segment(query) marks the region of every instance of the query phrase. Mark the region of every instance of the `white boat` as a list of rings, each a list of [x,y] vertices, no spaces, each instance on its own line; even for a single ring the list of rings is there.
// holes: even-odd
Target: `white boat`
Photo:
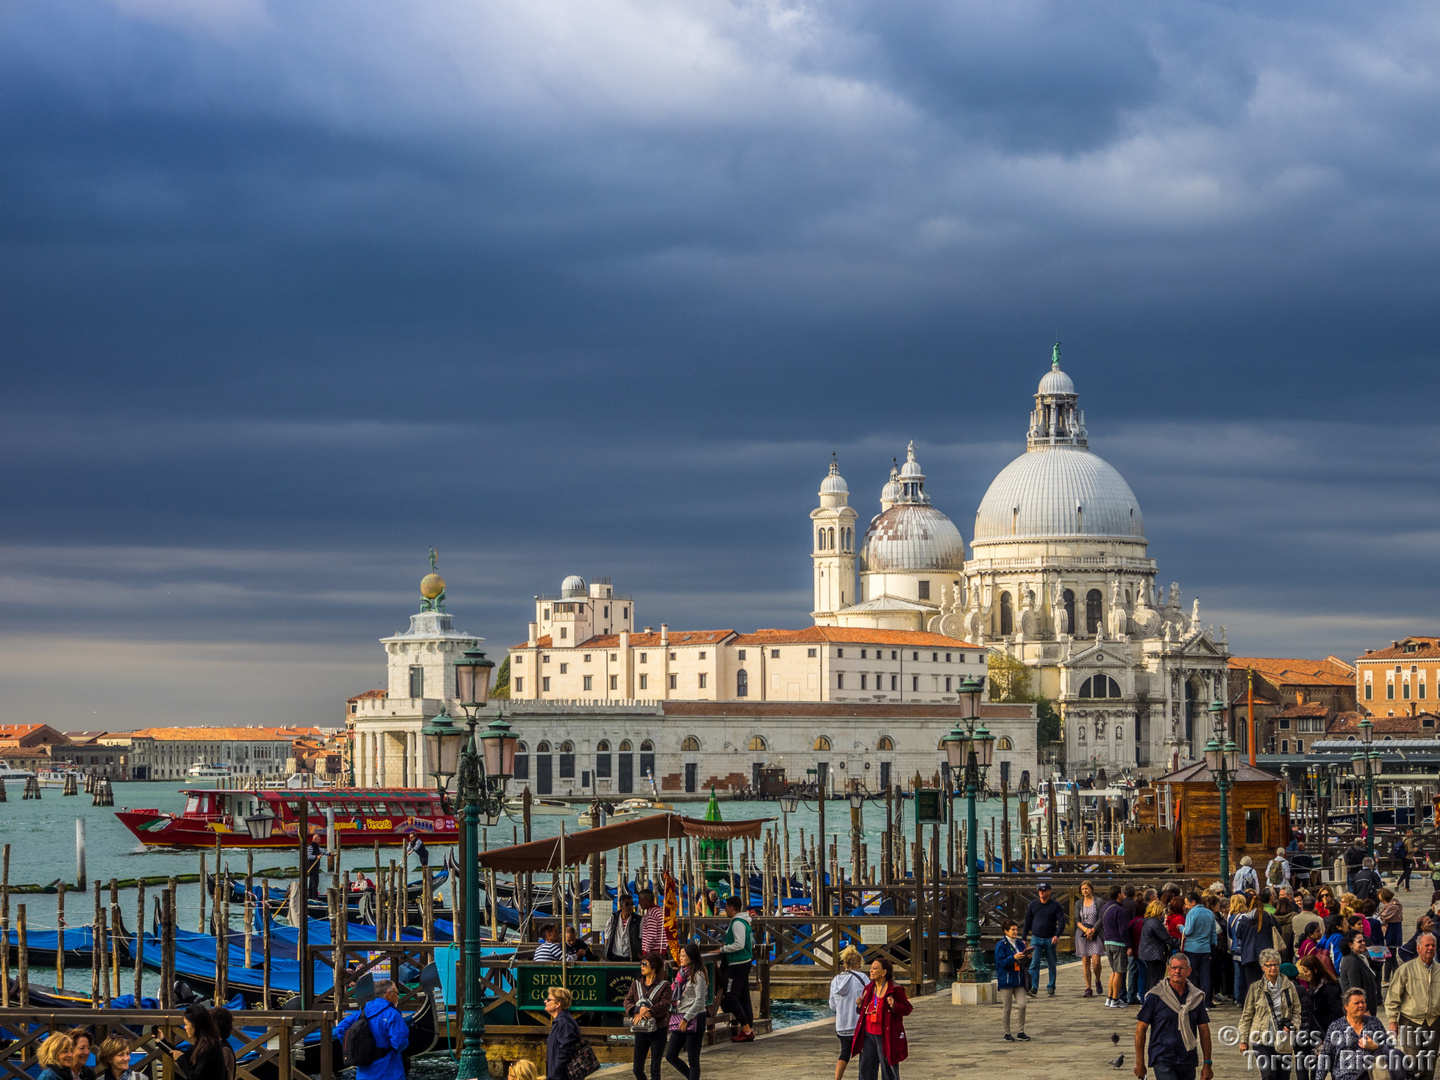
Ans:
[[[536,816],[571,816],[578,812],[576,808],[563,800],[538,798],[532,800],[530,810],[532,818]],[[504,803],[506,813],[515,818],[523,817],[523,798],[508,798]]]
[[[64,787],[68,778],[74,776],[77,782],[83,786],[83,775],[76,769],[50,769],[37,771],[36,776],[41,787]]]
[[[0,782],[9,781],[21,781],[28,780],[33,774],[26,770],[11,768],[6,760],[0,759]]]
[[[220,763],[208,763],[198,762],[187,769],[186,774],[187,778],[195,779],[200,778],[227,778],[233,776],[234,772],[231,766]]]
[[[612,824],[654,814],[675,811],[673,805],[648,799],[630,798],[616,805],[613,810],[605,814],[605,824]],[[578,823],[588,829],[594,824],[594,817],[588,808],[579,815]]]

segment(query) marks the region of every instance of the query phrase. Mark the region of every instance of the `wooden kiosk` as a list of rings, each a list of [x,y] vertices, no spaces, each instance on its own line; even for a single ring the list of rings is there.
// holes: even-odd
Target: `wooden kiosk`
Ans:
[[[1217,876],[1220,869],[1220,793],[1208,764],[1202,761],[1153,780],[1153,810],[1143,805],[1137,808],[1154,814],[1156,830],[1168,830],[1174,838],[1176,860],[1191,877]],[[1286,782],[1282,778],[1241,761],[1228,791],[1229,869],[1233,876],[1243,856],[1250,855],[1258,874],[1263,874],[1266,863],[1288,842],[1288,823],[1279,808]]]

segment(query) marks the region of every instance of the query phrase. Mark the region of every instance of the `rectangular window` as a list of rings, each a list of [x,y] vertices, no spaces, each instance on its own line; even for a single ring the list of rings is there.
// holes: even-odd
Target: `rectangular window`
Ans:
[[[610,614],[610,610],[608,605],[603,607],[603,616],[608,619]]]
[[[610,675],[610,690],[618,690],[618,675]]]
[[[939,676],[932,675],[932,692],[939,692]]]
[[[1281,754],[1289,754],[1289,744],[1288,740],[1281,740]]]
[[[893,662],[898,659],[898,652],[895,650],[891,650],[890,654],[890,658]]]
[[[866,649],[862,649],[860,653],[860,659],[864,659],[868,658]]]
[[[1247,846],[1264,844],[1264,810],[1258,809],[1250,809],[1245,811],[1245,842]]]
[[[918,598],[921,600],[930,600],[930,582],[927,580],[922,580],[918,582]]]
[[[676,652],[669,652],[669,661],[676,661]]]
[[[611,778],[612,774],[612,756],[609,752],[597,754],[595,774],[597,778]]]
[[[515,684],[515,689],[517,693],[523,692],[524,686],[524,681],[523,677],[518,677],[514,680]]]
[[[586,691],[592,691],[592,686],[593,678],[590,674],[583,676],[583,689]]]
[[[844,673],[837,673],[837,689],[844,689]]]
[[[550,685],[550,677],[542,677],[542,692],[549,692],[551,688]]]
[[[563,625],[560,629],[560,638],[563,640],[568,638],[568,628]]]
[[[948,652],[945,655],[945,662],[949,663],[952,662],[952,654]]]
[[[615,653],[611,653],[609,658],[612,663],[618,660],[618,655]]]
[[[622,618],[628,618],[628,607],[622,607]]]
[[[583,662],[588,663],[592,662],[592,654],[583,654]]]
[[[1410,699],[1410,685],[1408,681],[1402,684],[1402,697],[1405,701]]]
[[[1427,696],[1426,689],[1426,683],[1422,680],[1418,686],[1418,698],[1421,700],[1425,700]]]
[[[945,692],[948,693],[952,691],[952,676],[945,676]]]
[[[1372,700],[1372,685],[1370,682],[1366,682],[1364,689],[1364,696],[1365,700]]]
[[[639,663],[643,664],[647,663],[648,654],[643,652],[639,654]]]
[[[918,692],[919,686],[918,688],[919,676],[912,676],[912,691]]]
[[[414,698],[424,698],[424,677],[423,666],[412,666],[409,670],[409,697]]]
[[[544,608],[542,617],[544,621],[548,621],[551,617],[550,610],[549,608]]]
[[[817,650],[814,648],[808,648],[807,651],[807,658],[816,658],[817,654]]]
[[[639,689],[643,690],[648,689],[648,675],[644,674],[639,674]]]
[[[551,657],[547,654],[542,656],[542,663],[547,664],[551,662]]]
[[[705,651],[701,651],[699,654],[699,660],[705,660],[707,655]]]
[[[770,655],[771,659],[778,659],[780,656],[780,649],[770,649]]]
[[[1386,692],[1387,690],[1386,696],[1387,700],[1394,700],[1394,685],[1393,682],[1387,683]]]
[[[843,648],[836,648],[836,658],[843,658]]]
[[[575,754],[562,752],[559,755],[559,769],[558,776],[562,779],[573,779],[575,774]]]
[[[673,690],[677,689],[677,675],[671,674],[669,677],[669,689]]]
[[[868,688],[867,684],[868,678],[866,673],[860,673],[860,689],[864,690]]]
[[[559,672],[562,676],[568,673],[568,663],[561,663],[559,666]]]
[[[932,652],[932,662],[938,662],[938,652]]]
[[[919,655],[918,651],[912,651],[912,661],[918,661]]]
[[[706,673],[700,673],[698,676],[698,687],[703,690],[707,685],[707,677]]]
[[[1290,726],[1289,720],[1283,718],[1279,720],[1278,725],[1280,729],[1288,730]]]
[[[897,686],[898,676],[892,674],[890,677],[890,691],[897,691]]]
[[[738,660],[742,661],[746,660],[746,650],[740,649],[737,654]]]
[[[514,757],[513,763],[514,779],[519,780],[529,780],[529,754],[517,753]]]

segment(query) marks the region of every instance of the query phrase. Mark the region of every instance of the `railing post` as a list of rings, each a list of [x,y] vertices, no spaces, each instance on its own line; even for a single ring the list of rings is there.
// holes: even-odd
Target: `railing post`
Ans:
[[[292,1066],[292,1057],[290,1017],[282,1017],[279,1021],[279,1058],[278,1062],[279,1080],[291,1080]]]

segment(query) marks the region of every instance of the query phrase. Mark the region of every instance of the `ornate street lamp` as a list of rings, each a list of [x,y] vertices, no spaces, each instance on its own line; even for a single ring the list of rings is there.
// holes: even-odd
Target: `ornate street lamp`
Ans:
[[[458,761],[462,745],[466,739],[466,731],[456,725],[444,707],[422,728],[420,733],[426,749],[426,758],[431,764],[430,775],[435,778],[438,792],[443,796],[448,789],[449,781],[458,771]]]
[[[252,839],[258,841],[264,841],[270,839],[277,818],[266,809],[262,807],[257,813],[245,818],[245,825]]]
[[[1205,760],[1218,789],[1220,801],[1220,875],[1223,887],[1228,895],[1230,888],[1229,856],[1230,850],[1230,835],[1228,823],[1228,794],[1238,769],[1238,746],[1228,737],[1224,722],[1225,704],[1217,699],[1208,707],[1213,725],[1213,734],[1204,749]]]
[[[1365,808],[1367,851],[1369,857],[1374,858],[1374,836],[1373,811],[1374,777],[1378,774],[1380,754],[1372,749],[1373,737],[1373,721],[1367,716],[1361,720],[1359,725],[1360,731],[1361,751],[1352,756],[1352,770],[1355,777],[1362,784],[1365,796]]]
[[[967,808],[966,886],[967,890],[966,951],[964,963],[956,978],[963,982],[987,982],[990,976],[981,943],[978,903],[977,798],[992,760],[995,739],[979,720],[979,698],[984,685],[981,679],[971,676],[960,683],[959,696],[967,705],[964,728],[959,720],[942,741],[952,775],[963,768]]]
[[[484,1047],[485,1025],[481,958],[479,894],[482,886],[479,859],[479,831],[482,820],[487,828],[497,823],[503,808],[501,791],[513,770],[516,735],[499,716],[477,736],[478,713],[488,702],[489,683],[494,666],[481,651],[471,649],[455,664],[457,695],[468,722],[456,749],[459,755],[447,758],[449,743],[435,742],[437,780],[452,766],[456,769],[462,821],[461,865],[464,876],[465,929],[462,978],[465,991],[461,1023],[462,1046],[456,1075],[466,1080],[491,1077]],[[436,731],[437,738],[448,739],[449,733]],[[442,728],[437,716],[433,730]]]

